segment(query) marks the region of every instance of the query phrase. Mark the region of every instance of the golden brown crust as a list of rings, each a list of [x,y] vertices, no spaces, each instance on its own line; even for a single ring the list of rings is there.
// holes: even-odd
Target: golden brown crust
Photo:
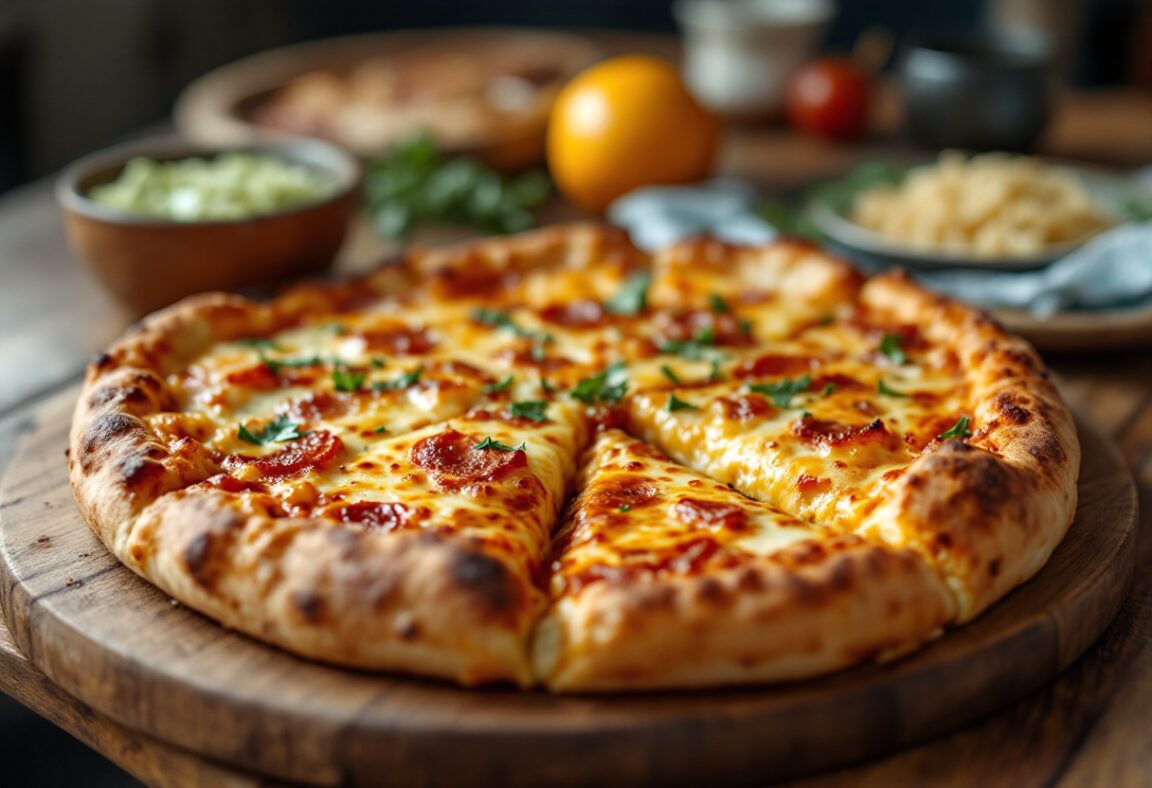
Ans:
[[[837,669],[863,659],[908,650],[951,623],[969,620],[1038,570],[1062,537],[1074,511],[1079,449],[1071,417],[1033,350],[976,311],[926,292],[899,274],[864,280],[853,269],[801,243],[749,250],[705,239],[682,243],[648,259],[619,231],[579,224],[432,251],[412,250],[398,264],[344,284],[299,286],[267,304],[219,294],[191,298],[145,320],[92,364],[72,423],[70,463],[73,487],[83,513],[101,539],[125,564],[183,602],[239,630],[318,660],[446,677],[468,684],[500,680],[527,684],[540,677],[555,690],[616,690],[787,679]],[[320,312],[352,310],[385,293],[434,298],[511,288],[538,271],[566,271],[565,292],[595,299],[603,285],[585,270],[624,272],[651,264],[653,303],[699,307],[700,292],[740,296],[802,300],[823,310],[858,305],[899,324],[911,324],[953,351],[970,387],[976,433],[967,442],[947,441],[912,462],[854,535],[793,545],[773,561],[694,578],[653,578],[629,584],[600,583],[560,602],[535,630],[537,677],[533,675],[528,646],[542,604],[539,589],[474,544],[429,532],[373,533],[318,519],[287,517],[266,495],[218,491],[204,481],[223,471],[218,457],[199,443],[156,434],[148,419],[177,407],[167,376],[216,342],[271,334]]]
[[[913,537],[908,544],[937,564],[957,599],[958,623],[969,620],[1038,571],[1063,537],[1075,513],[1080,456],[1079,442],[1071,415],[1035,351],[1024,340],[1008,334],[984,314],[946,298],[926,292],[901,273],[872,278],[862,291],[862,302],[903,322],[917,324],[926,335],[950,345],[956,352],[976,405],[972,423],[979,426],[969,442],[948,441],[937,451],[917,460],[896,486],[893,496],[861,528],[861,532],[883,534],[899,530]]]
[[[891,549],[848,536],[820,542],[810,540],[786,548],[772,560],[698,577],[671,576],[593,585],[572,599],[564,599],[536,629],[536,667],[553,691],[605,691],[704,686],[790,680],[831,672],[866,660],[881,660],[905,653],[938,634],[953,612],[947,592],[933,570],[912,551]]]

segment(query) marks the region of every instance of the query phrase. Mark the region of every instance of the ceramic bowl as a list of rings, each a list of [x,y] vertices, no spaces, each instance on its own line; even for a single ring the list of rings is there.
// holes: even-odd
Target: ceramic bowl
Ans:
[[[136,316],[147,313],[194,293],[212,290],[232,291],[275,284],[296,276],[326,270],[342,246],[350,221],[358,207],[361,169],[357,159],[328,143],[304,139],[266,142],[233,149],[208,149],[170,140],[133,143],[112,148],[81,159],[65,169],[56,183],[56,197],[63,211],[68,238],[74,252],[114,298]],[[87,197],[93,187],[115,180],[129,160],[139,157],[165,161],[195,157],[210,157],[234,150],[273,155],[320,170],[335,178],[335,191],[320,200],[269,215],[243,219],[188,222],[156,218],[106,207]]]

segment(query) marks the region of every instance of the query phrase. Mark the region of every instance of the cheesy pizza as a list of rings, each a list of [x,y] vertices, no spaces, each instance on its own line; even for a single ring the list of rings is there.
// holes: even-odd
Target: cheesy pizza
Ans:
[[[126,566],[177,600],[236,630],[304,656],[336,664],[446,678],[467,685],[504,681],[565,692],[691,687],[798,679],[905,653],[975,616],[1039,570],[1065,533],[1075,511],[1079,448],[1070,415],[1033,350],[977,311],[921,289],[901,273],[866,278],[810,245],[789,241],[754,249],[695,239],[646,256],[616,230],[576,224],[437,250],[411,249],[400,263],[347,283],[299,286],[265,303],[217,293],[188,299],[146,319],[91,365],[71,430],[70,466],[75,495],[92,529]]]

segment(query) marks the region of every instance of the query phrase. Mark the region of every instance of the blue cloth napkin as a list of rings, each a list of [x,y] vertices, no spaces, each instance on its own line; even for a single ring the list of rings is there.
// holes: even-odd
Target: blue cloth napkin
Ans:
[[[1020,308],[1041,316],[1072,310],[1099,310],[1152,305],[1152,222],[1122,225],[1099,236],[1063,258],[1040,270],[1019,272],[951,270],[913,273],[929,287],[985,308]],[[690,187],[653,187],[636,190],[611,204],[608,219],[629,231],[638,246],[651,251],[686,237],[707,234],[735,243],[758,244],[772,240],[778,232],[755,212],[760,200],[755,190],[739,181],[718,180]],[[877,264],[866,260],[855,260],[862,268],[876,270]]]

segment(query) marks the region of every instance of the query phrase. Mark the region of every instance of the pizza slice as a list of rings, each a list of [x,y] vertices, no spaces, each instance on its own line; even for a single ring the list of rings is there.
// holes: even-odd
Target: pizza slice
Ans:
[[[914,552],[870,544],[855,536],[834,534],[674,463],[648,445],[612,428],[602,432],[590,451],[579,480],[580,493],[569,509],[553,550],[550,610],[539,625],[533,643],[535,668],[542,681],[554,691],[615,690],[625,688],[698,686],[798,678],[841,668],[869,657],[881,658],[912,649],[952,617],[951,599],[927,563]]]

